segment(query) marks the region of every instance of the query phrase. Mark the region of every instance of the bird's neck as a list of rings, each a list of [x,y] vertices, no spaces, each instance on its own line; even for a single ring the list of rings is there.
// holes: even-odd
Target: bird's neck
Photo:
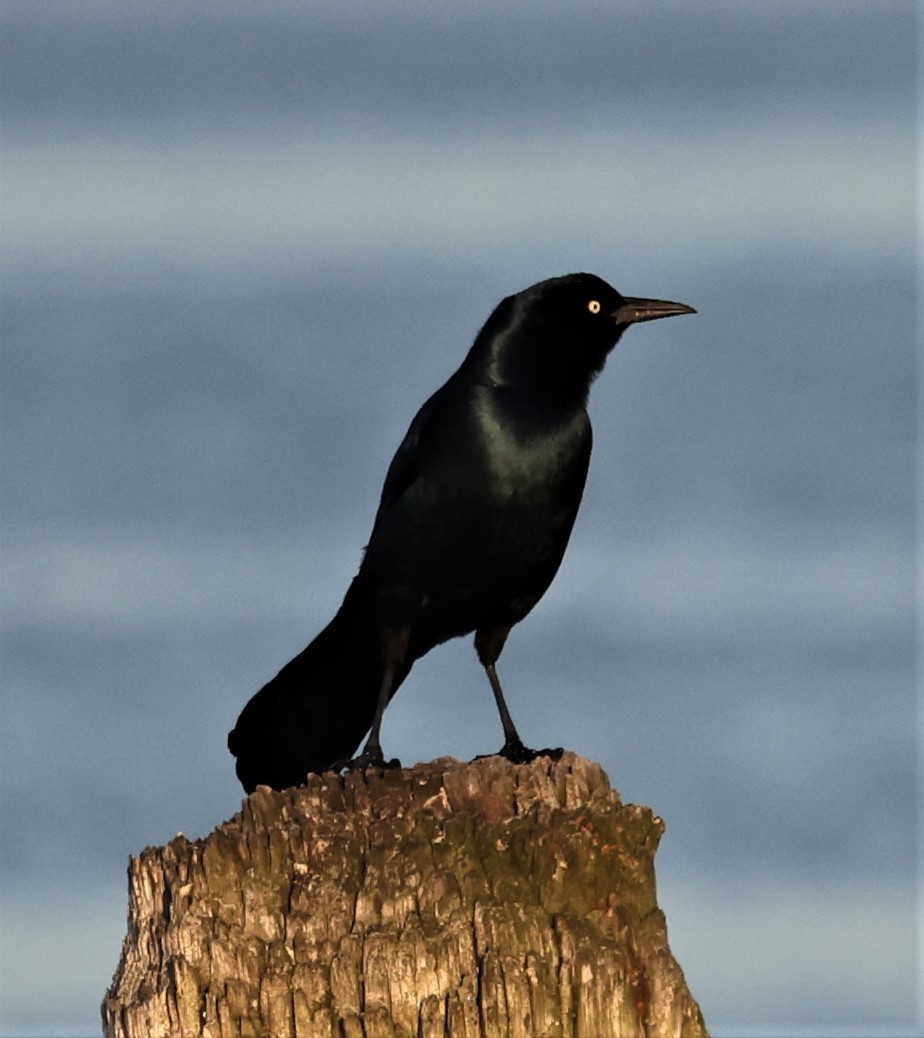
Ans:
[[[484,381],[519,397],[531,400],[535,406],[564,411],[585,407],[591,385],[605,358],[600,358],[599,366],[589,367],[585,359],[569,355],[567,343],[556,343],[545,340],[505,345],[509,348],[490,354],[481,368]]]

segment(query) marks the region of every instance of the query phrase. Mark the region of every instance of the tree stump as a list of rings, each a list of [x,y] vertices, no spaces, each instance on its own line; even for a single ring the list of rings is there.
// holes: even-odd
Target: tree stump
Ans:
[[[656,904],[653,858],[664,824],[648,808],[622,804],[599,765],[567,753],[557,762],[545,757],[520,766],[495,756],[464,764],[447,758],[403,770],[309,777],[307,785],[278,792],[261,787],[244,802],[242,811],[203,840],[191,842],[180,835],[163,848],[148,848],[130,863],[129,927],[117,972],[102,1008],[107,1038],[609,1038],[696,1038],[707,1035],[701,1014],[667,945],[665,918]]]

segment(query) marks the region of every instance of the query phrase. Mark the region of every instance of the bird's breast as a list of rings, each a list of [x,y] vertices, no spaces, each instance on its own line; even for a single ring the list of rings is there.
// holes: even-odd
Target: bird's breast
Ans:
[[[513,496],[528,494],[544,496],[543,491],[553,494],[559,493],[563,484],[570,485],[577,479],[582,488],[589,458],[590,440],[590,426],[586,411],[580,409],[561,415],[531,414],[527,409],[506,404],[491,407],[479,423],[479,445],[485,461],[489,479],[498,494]]]

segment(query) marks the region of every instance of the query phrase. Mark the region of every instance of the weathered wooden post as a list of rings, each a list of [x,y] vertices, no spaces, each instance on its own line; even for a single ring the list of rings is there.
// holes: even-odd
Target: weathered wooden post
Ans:
[[[664,826],[647,808],[622,804],[598,765],[569,753],[556,763],[545,757],[518,767],[496,756],[465,764],[447,758],[400,771],[311,776],[306,786],[279,792],[261,788],[246,801],[241,812],[200,842],[179,836],[163,848],[149,849],[131,861],[129,927],[116,977],[102,1007],[107,1038],[609,1038],[698,1038],[707,1034],[702,1017],[668,948],[664,917],[656,905],[653,857]]]

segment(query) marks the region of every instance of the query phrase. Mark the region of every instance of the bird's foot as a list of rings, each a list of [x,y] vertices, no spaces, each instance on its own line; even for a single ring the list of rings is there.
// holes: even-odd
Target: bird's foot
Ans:
[[[489,756],[501,756],[516,764],[523,764],[528,763],[540,757],[548,757],[556,761],[560,759],[564,752],[563,747],[553,748],[533,749],[526,746],[518,739],[514,740],[508,739],[500,750],[495,754],[482,755],[474,759],[483,759]]]
[[[386,761],[381,751],[374,751],[364,750],[360,755],[354,758],[336,762],[330,766],[330,770],[337,773],[362,772],[371,768],[377,770],[393,770],[402,768],[400,760],[396,758]]]

